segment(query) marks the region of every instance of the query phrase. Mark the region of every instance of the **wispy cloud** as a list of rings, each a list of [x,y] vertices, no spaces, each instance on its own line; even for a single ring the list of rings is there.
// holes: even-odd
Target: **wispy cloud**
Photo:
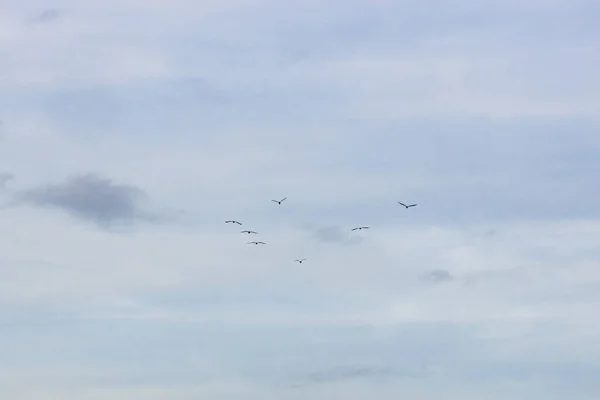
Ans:
[[[424,275],[424,279],[436,283],[451,281],[454,279],[454,278],[450,271],[442,269],[436,269],[438,270],[434,270],[430,271]]]
[[[383,377],[391,375],[394,371],[390,368],[372,367],[341,367],[321,372],[315,372],[308,375],[307,380],[307,384],[325,384],[347,380]]]
[[[313,233],[314,237],[319,241],[330,243],[335,243],[348,245],[357,244],[362,241],[362,237],[356,235],[352,235],[349,228],[343,229],[342,227],[334,226],[329,226],[316,229]]]
[[[0,172],[0,190],[3,190],[7,184],[9,182],[13,180],[14,179],[14,175],[10,173],[4,172]]]
[[[42,11],[41,13],[31,20],[32,23],[42,24],[54,22],[58,20],[61,15],[60,11],[57,9],[52,8]]]

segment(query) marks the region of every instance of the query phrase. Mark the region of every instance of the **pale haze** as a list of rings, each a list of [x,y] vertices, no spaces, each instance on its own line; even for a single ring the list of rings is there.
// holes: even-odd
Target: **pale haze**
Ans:
[[[0,397],[23,400],[334,400],[598,400],[600,393],[600,3],[589,0],[435,0],[429,1],[359,0],[163,0],[7,0],[0,7]],[[419,205],[405,210],[397,201]]]

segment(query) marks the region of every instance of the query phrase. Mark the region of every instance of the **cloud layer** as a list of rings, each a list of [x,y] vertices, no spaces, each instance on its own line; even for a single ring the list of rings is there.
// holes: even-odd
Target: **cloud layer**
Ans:
[[[599,8],[590,1],[436,1],[426,6],[405,1],[283,2],[259,0],[207,1],[175,0],[167,2],[132,0],[88,2],[61,0],[54,3],[9,1],[0,17],[0,244],[0,386],[8,398],[39,399],[349,399],[550,399],[597,400],[599,392],[600,326],[596,321],[600,305],[598,177],[600,158]],[[264,247],[245,244],[254,239],[268,243]],[[242,227],[223,223],[230,219],[240,220]],[[406,210],[397,201],[419,205]],[[243,235],[242,229],[256,230],[258,235]],[[279,206],[269,200],[289,198]]]

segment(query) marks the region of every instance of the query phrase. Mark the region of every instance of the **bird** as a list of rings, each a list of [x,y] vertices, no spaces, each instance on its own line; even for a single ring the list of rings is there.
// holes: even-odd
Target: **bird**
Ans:
[[[350,230],[352,231],[365,229],[369,229],[369,227],[368,226],[363,226],[361,227],[357,227]]]
[[[252,241],[254,242],[249,242],[246,244],[253,244],[257,245],[259,244],[263,244],[263,245],[267,243],[260,241]]]
[[[417,204],[413,204],[407,205],[399,201],[398,202],[399,204],[403,206],[407,209],[411,207],[417,206]]]
[[[301,259],[297,260],[299,259],[295,260],[295,262],[297,262],[301,263],[307,259]]]
[[[270,200],[279,204],[280,204],[285,200],[288,198],[286,197],[282,198],[284,199],[278,200]]]
[[[240,232],[242,233],[253,234],[257,234],[257,232],[256,231],[248,230],[244,230]]]
[[[227,220],[229,221],[225,221],[225,223],[234,223],[240,225],[241,225],[243,224],[239,222],[234,220]]]

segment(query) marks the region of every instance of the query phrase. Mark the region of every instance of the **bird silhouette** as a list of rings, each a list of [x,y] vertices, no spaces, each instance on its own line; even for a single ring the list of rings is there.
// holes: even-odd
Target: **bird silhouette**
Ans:
[[[246,244],[253,244],[257,245],[259,244],[263,244],[263,245],[267,243],[260,241],[252,241],[254,242],[249,242]]]
[[[234,220],[227,220],[229,221],[225,221],[225,223],[234,223],[240,225],[241,225],[243,224],[239,222]]]
[[[257,234],[257,232],[256,231],[248,230],[244,230],[240,232],[242,233],[253,234]]]
[[[369,227],[367,226],[363,226],[361,227],[357,227],[350,230],[353,231],[365,229],[369,229]]]
[[[417,206],[417,204],[413,204],[407,205],[399,201],[398,202],[399,204],[403,206],[407,209],[411,207]]]
[[[286,197],[282,198],[284,199],[278,200],[270,200],[279,204],[280,204],[285,200],[288,198]]]
[[[295,260],[295,262],[297,262],[301,263],[307,259],[301,259],[297,260],[299,259]]]

